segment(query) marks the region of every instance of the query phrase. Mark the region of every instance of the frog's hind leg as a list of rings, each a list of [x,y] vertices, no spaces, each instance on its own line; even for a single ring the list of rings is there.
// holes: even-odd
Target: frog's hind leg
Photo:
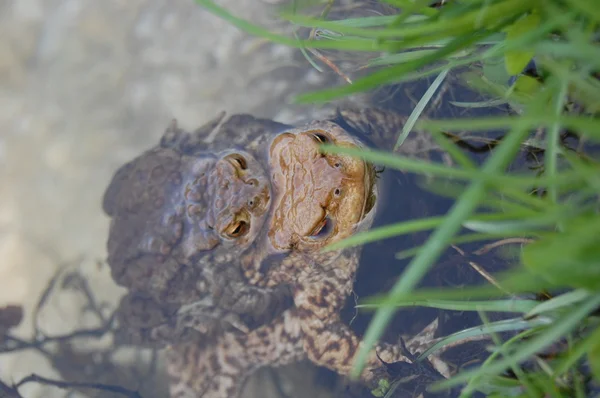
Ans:
[[[245,378],[245,365],[241,363],[234,363],[235,357],[230,357],[225,354],[223,346],[218,342],[198,344],[189,343],[172,346],[167,349],[167,365],[170,381],[170,398],[215,398],[238,397]]]
[[[167,369],[171,379],[170,388],[171,398],[236,398],[240,396],[246,379],[260,367],[271,365],[275,366],[287,364],[302,360],[305,356],[301,336],[302,332],[297,318],[293,317],[291,311],[286,311],[272,322],[248,333],[228,332],[202,342],[180,344],[169,347],[167,351]]]

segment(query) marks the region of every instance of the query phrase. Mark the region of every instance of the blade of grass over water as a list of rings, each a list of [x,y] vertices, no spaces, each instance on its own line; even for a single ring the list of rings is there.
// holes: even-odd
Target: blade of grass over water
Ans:
[[[595,152],[586,150],[600,142],[600,10],[592,0],[487,0],[446,1],[434,6],[430,0],[383,0],[396,8],[380,14],[330,20],[337,17],[335,1],[296,0],[278,10],[293,32],[289,35],[275,33],[234,16],[210,0],[196,0],[197,4],[251,34],[299,49],[318,70],[310,54],[320,57],[315,48],[361,53],[353,72],[338,62],[340,73],[348,74],[343,85],[297,96],[296,102],[324,102],[388,85],[415,81],[429,76],[433,80],[403,126],[394,149],[404,153],[403,143],[415,134],[431,134],[436,144],[426,149],[450,159],[455,166],[379,151],[322,146],[324,151],[358,157],[371,163],[421,175],[418,184],[422,189],[455,202],[445,215],[406,220],[390,220],[388,225],[361,232],[323,249],[336,250],[425,230],[429,237],[424,245],[398,252],[395,257],[411,259],[389,293],[363,299],[357,308],[375,312],[352,368],[353,376],[357,376],[371,347],[378,340],[397,308],[421,306],[453,311],[479,311],[483,325],[458,332],[436,342],[423,356],[465,337],[488,338],[495,346],[481,365],[435,385],[438,390],[465,383],[461,398],[478,391],[491,396],[565,397],[586,395],[583,363],[595,363],[591,350],[600,351],[594,341],[600,335],[597,317],[589,315],[600,306],[598,273],[594,271],[600,255],[593,238],[600,229],[600,163]],[[502,260],[507,272],[489,271],[497,285],[481,279],[482,286],[415,289],[444,252],[466,250],[465,256],[492,255]],[[485,107],[497,107],[491,112],[509,110],[505,115],[429,120],[430,105],[441,86],[455,81],[453,73],[472,89],[484,95],[478,103],[460,97],[453,101],[456,113],[470,112],[480,114]],[[564,337],[569,346],[555,358],[535,355]],[[464,152],[462,142],[489,143],[490,153],[471,155]],[[523,317],[497,322],[488,322],[488,312],[516,312]],[[470,246],[450,248],[451,243],[458,244],[487,241],[476,251]],[[309,40],[299,39],[300,26],[312,28]],[[378,391],[379,396],[391,396],[395,381]],[[479,132],[502,133],[502,139],[492,141]],[[546,301],[533,300],[534,294],[548,291]],[[519,333],[502,343],[504,331]],[[511,369],[515,376],[512,380],[501,373]],[[483,166],[475,163],[485,155]]]
[[[465,34],[470,34],[473,30],[488,26],[496,26],[499,18],[507,18],[521,14],[536,6],[536,0],[507,0],[478,10],[469,12],[448,20],[438,20],[433,23],[412,24],[397,28],[379,29],[365,29],[342,25],[333,21],[323,21],[313,17],[299,14],[283,13],[282,17],[293,23],[306,27],[317,27],[336,31],[340,33],[379,39],[400,37],[405,38],[426,36],[441,33],[445,36],[451,36]]]
[[[540,392],[536,385],[532,383],[532,382],[529,378],[525,376],[524,371],[518,366],[512,363],[510,368],[517,377],[520,382],[525,388],[527,395],[533,398],[537,398],[539,396]],[[502,331],[498,330],[490,330],[489,333],[492,340],[496,346],[497,351],[501,352],[502,356],[507,356],[506,347],[502,343],[497,333]],[[490,327],[491,325],[487,316],[484,311],[479,311],[480,318],[484,323],[486,329]]]
[[[485,311],[508,312],[528,312],[533,310],[539,303],[533,300],[508,300],[486,301],[464,301],[442,300],[420,300],[418,301],[395,302],[395,306],[400,307],[407,307],[418,306],[458,311],[477,311],[481,310]],[[361,304],[354,307],[357,308],[366,309],[375,308],[379,306],[372,304]]]
[[[560,362],[558,366],[555,368],[554,375],[558,377],[571,370],[575,363],[583,356],[589,353],[592,347],[598,344],[600,340],[600,327],[596,327],[596,329],[582,340],[576,343],[575,345]]]
[[[585,290],[581,289],[579,290],[575,290],[562,294],[547,301],[540,303],[537,305],[524,315],[525,318],[530,318],[542,313],[547,312],[554,311],[561,308],[580,302],[590,297],[591,293]]]
[[[389,68],[372,74],[361,79],[355,80],[352,87],[345,86],[322,90],[313,93],[301,94],[296,97],[296,102],[303,103],[321,102],[334,99],[360,91],[364,91],[379,86],[390,83],[396,83],[412,81],[439,73],[446,69],[450,70],[487,59],[503,56],[506,51],[517,50],[559,27],[570,22],[576,14],[572,12],[565,12],[555,19],[544,22],[539,27],[512,40],[506,40],[497,44],[483,53],[465,59],[451,60],[444,65],[437,67],[431,67],[445,57],[438,57],[439,52],[429,53],[420,59],[404,63],[404,68],[397,67],[393,71]],[[480,38],[475,44],[484,42],[498,33],[489,33]],[[392,52],[396,52],[402,49],[415,47],[402,45],[394,47]],[[418,69],[425,66],[430,67],[424,71],[417,72]],[[353,89],[357,84],[361,87],[357,90]],[[466,45],[462,50],[471,48]],[[428,43],[421,43],[422,46]],[[452,56],[452,52],[448,56]]]
[[[346,50],[351,51],[365,51],[369,52],[376,51],[386,51],[394,49],[392,43],[378,43],[373,40],[366,40],[362,38],[354,40],[335,41],[315,40],[297,40],[293,38],[271,32],[266,29],[240,18],[236,17],[225,9],[217,5],[211,0],[193,0],[199,5],[235,26],[253,35],[265,38],[273,42],[296,48],[300,48],[304,47],[309,48]]]
[[[419,356],[419,359],[425,358],[444,346],[470,337],[481,336],[485,336],[494,333],[512,331],[517,331],[525,329],[529,329],[540,326],[546,326],[552,323],[551,318],[540,318],[542,317],[527,321],[520,318],[509,319],[495,322],[475,327],[462,330],[461,331],[445,337],[440,341],[430,347]]]
[[[533,177],[526,175],[506,175],[502,173],[489,173],[483,170],[465,170],[457,168],[450,168],[444,165],[416,159],[404,157],[381,151],[347,148],[328,144],[326,145],[320,145],[323,151],[330,153],[344,154],[354,156],[375,164],[387,166],[400,170],[417,172],[422,174],[429,173],[439,176],[468,180],[479,179],[492,184],[503,184],[507,183],[515,186],[528,187],[532,185],[561,185],[568,182],[570,183],[579,175],[576,173],[564,173],[554,178],[542,177]]]
[[[401,64],[389,67],[373,73],[367,77],[354,81],[353,85],[342,86],[337,88],[301,95],[296,98],[296,102],[301,103],[319,102],[336,99],[342,96],[373,89],[382,85],[394,83],[402,81],[402,76],[413,72],[432,63],[438,62],[438,61],[467,48],[492,34],[490,33],[476,32],[467,36],[452,40],[448,45],[437,50],[418,59]],[[448,64],[447,66],[442,69],[449,69]]]
[[[553,323],[552,328],[548,328],[537,336],[532,338],[525,343],[519,345],[519,349],[514,352],[508,357],[476,370],[471,370],[463,372],[448,380],[437,383],[432,386],[432,391],[440,391],[447,388],[452,387],[469,380],[471,378],[496,373],[502,371],[512,364],[518,364],[525,360],[534,354],[541,351],[569,332],[577,328],[586,317],[600,305],[600,295],[595,295],[582,303],[574,310],[559,318]]]
[[[438,217],[423,218],[382,226],[368,231],[357,233],[352,236],[338,242],[326,246],[322,251],[338,250],[344,248],[351,247],[376,241],[405,234],[428,230],[438,227],[445,218],[440,216]],[[485,230],[485,234],[478,234],[481,236],[487,236],[487,239],[497,236],[504,236],[506,230],[511,232],[522,225],[515,223],[507,228],[506,224],[497,224],[511,218],[512,213],[483,213],[481,214],[475,214],[463,222],[463,227],[476,226],[480,226]],[[532,224],[534,226],[544,226],[549,223],[554,222],[561,217],[565,217],[562,212],[558,211],[553,215],[544,214],[544,219]],[[516,213],[516,219],[521,213]],[[522,226],[519,231],[523,231]],[[535,231],[531,233],[535,236]]]
[[[477,206],[485,192],[485,183],[480,180],[474,180],[465,192],[452,207],[444,221],[432,235],[424,246],[423,250],[418,253],[408,266],[390,292],[390,302],[396,296],[401,296],[409,293],[419,282],[437,259],[454,236],[459,232],[462,222],[470,216]],[[482,170],[490,174],[502,172],[519,149],[520,143],[527,135],[527,129],[519,125],[500,144],[495,152],[486,162]],[[362,345],[354,365],[352,375],[357,378],[365,363],[368,353],[380,337],[395,311],[391,308],[384,308],[378,310],[366,331]]]
[[[459,149],[459,147],[452,142],[449,138],[442,134],[434,132],[432,135],[434,139],[439,146],[443,150],[451,156],[453,160],[457,162],[459,166],[466,170],[474,170],[477,168],[475,164],[466,154],[466,153]]]
[[[439,74],[420,100],[407,120],[397,141],[393,149],[396,151],[402,144],[408,136],[417,120],[421,115],[423,111],[448,74],[449,70],[447,69]]]
[[[456,245],[467,243],[477,242],[484,241],[488,241],[496,239],[503,239],[513,237],[513,235],[501,234],[496,235],[492,233],[472,233],[470,234],[465,234],[455,237],[451,240],[451,244]],[[415,256],[419,251],[423,249],[423,245],[420,245],[415,247],[397,252],[394,257],[398,260],[403,260]],[[521,238],[531,238],[531,236],[524,236]]]
[[[550,127],[555,124],[559,124],[563,126],[587,135],[590,138],[600,140],[600,132],[596,129],[600,123],[600,118],[571,116],[527,115],[523,115],[518,117],[497,117],[493,116],[473,118],[429,120],[422,120],[417,123],[416,127],[420,129],[439,131],[459,131],[463,130],[478,131],[485,131],[502,130],[510,128],[518,123],[525,128]]]
[[[487,299],[501,299],[506,297],[506,292],[500,290],[496,287],[489,284],[471,287],[462,287],[461,289],[445,288],[430,289],[426,288],[411,291],[410,294],[401,295],[391,298],[387,295],[372,296],[363,300],[364,304],[372,307],[376,306],[380,308],[394,308],[398,305],[402,305],[407,302],[431,300],[464,300]],[[509,291],[513,294],[529,294],[532,289],[544,289],[554,287],[547,282],[541,280],[537,276],[528,274],[521,269],[495,276],[499,284]]]

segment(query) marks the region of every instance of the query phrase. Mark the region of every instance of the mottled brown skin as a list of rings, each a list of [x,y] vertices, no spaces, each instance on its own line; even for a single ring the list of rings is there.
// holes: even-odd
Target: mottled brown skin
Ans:
[[[245,276],[252,285],[267,288],[285,285],[291,286],[294,305],[272,321],[248,333],[227,332],[220,336],[217,344],[178,344],[171,347],[168,355],[172,397],[196,397],[215,398],[239,396],[245,378],[260,366],[277,366],[308,358],[314,363],[348,376],[361,343],[359,338],[340,318],[339,314],[352,289],[360,255],[360,248],[323,252],[322,248],[371,226],[376,209],[378,191],[374,168],[360,160],[346,156],[324,154],[319,151],[319,144],[328,143],[348,147],[364,147],[362,143],[341,126],[352,130],[354,126],[367,126],[373,141],[383,140],[386,135],[400,131],[404,118],[387,112],[372,110],[367,113],[340,112],[333,121],[314,122],[299,128],[291,128],[277,135],[269,144],[269,165],[273,195],[273,204],[264,230],[258,235],[252,248],[242,254],[241,263]],[[380,344],[370,354],[362,378],[369,383],[385,369],[376,352],[385,362],[410,361],[402,354],[400,345]],[[420,348],[421,338],[409,342],[410,349]],[[431,327],[423,336],[432,339]],[[440,370],[447,371],[437,360]]]
[[[115,281],[129,290],[123,299],[118,313],[122,328],[134,342],[172,342],[190,338],[196,334],[209,334],[232,328],[244,330],[250,325],[262,322],[264,313],[271,319],[281,306],[285,307],[287,289],[284,285],[274,289],[252,286],[244,280],[239,266],[232,265],[240,254],[252,243],[266,219],[271,199],[270,182],[256,148],[284,125],[246,115],[236,115],[224,121],[221,115],[193,133],[184,132],[174,122],[166,131],[158,145],[122,167],[115,174],[104,196],[103,206],[111,221],[108,243],[108,261]]]
[[[276,366],[306,359],[344,375],[349,373],[361,343],[359,338],[341,320],[339,314],[352,289],[360,255],[360,248],[323,252],[323,247],[370,227],[376,211],[378,190],[374,168],[360,160],[345,156],[320,153],[319,144],[328,143],[349,147],[363,147],[359,134],[377,146],[391,145],[406,119],[390,112],[371,110],[340,110],[331,120],[316,122],[297,128],[245,115],[235,115],[224,121],[217,119],[191,135],[172,126],[166,133],[159,147],[146,153],[118,172],[106,193],[105,210],[113,218],[109,243],[109,261],[116,281],[130,289],[121,306],[122,323],[142,340],[169,342],[168,369],[171,379],[171,397],[237,398],[248,375],[261,366]],[[362,379],[369,383],[386,371],[376,352],[386,362],[408,361],[397,344],[380,344],[370,354]],[[242,236],[232,239],[226,233],[237,229],[236,222],[240,219],[250,224]],[[432,328],[408,343],[410,349],[420,348],[423,338],[432,340]],[[236,164],[241,155],[246,166],[242,176]],[[181,177],[174,180],[162,178],[173,173]],[[207,181],[200,181],[198,169],[205,173]],[[294,299],[290,308],[285,307],[286,298]],[[158,179],[152,170],[163,169]],[[445,372],[444,364],[436,360],[439,369]],[[197,211],[189,212],[190,205],[196,206]]]

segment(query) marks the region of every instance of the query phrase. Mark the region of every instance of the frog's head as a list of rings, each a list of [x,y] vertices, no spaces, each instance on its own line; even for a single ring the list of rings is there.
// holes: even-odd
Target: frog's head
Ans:
[[[318,263],[329,262],[338,255],[340,251],[323,254],[322,249],[326,246],[344,239],[362,229],[369,227],[373,219],[377,194],[375,171],[373,165],[357,158],[345,155],[325,153],[320,149],[320,144],[329,144],[349,148],[363,148],[363,144],[339,126],[330,122],[316,122],[306,126],[282,132],[273,139],[269,147],[269,165],[273,195],[270,215],[257,246],[263,253],[250,261],[244,262],[247,277],[256,282],[257,274],[262,275],[275,265],[269,258],[282,258],[289,255],[299,257],[301,263]],[[267,268],[263,262],[271,263]]]
[[[219,151],[197,151],[192,154],[185,150],[185,145],[190,139],[190,134],[180,129],[173,123],[167,130],[160,144],[129,162],[117,171],[104,195],[103,208],[111,218],[108,246],[108,259],[114,279],[118,284],[135,290],[154,294],[162,300],[177,301],[185,289],[171,281],[181,277],[182,270],[211,266],[226,254],[234,256],[254,242],[266,219],[271,202],[271,183],[263,165],[250,152],[239,149],[230,149]]]

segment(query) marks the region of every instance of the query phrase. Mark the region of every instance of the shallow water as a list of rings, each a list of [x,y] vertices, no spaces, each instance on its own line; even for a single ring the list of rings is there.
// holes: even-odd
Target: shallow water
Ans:
[[[47,335],[67,334],[80,327],[97,328],[98,315],[81,309],[86,305],[80,282],[58,283],[34,322],[38,300],[58,268],[81,273],[89,283],[91,293],[104,304],[99,311],[106,318],[124,290],[114,285],[104,261],[108,221],[100,207],[102,193],[116,168],[155,143],[172,117],[190,129],[213,117],[218,111],[247,112],[291,123],[310,112],[312,107],[294,107],[287,103],[294,94],[340,81],[330,74],[319,75],[293,50],[249,37],[188,2],[165,3],[158,0],[108,0],[100,2],[81,0],[11,0],[0,3],[0,252],[0,305],[17,304],[24,307],[25,317],[13,334],[30,340],[35,321]],[[104,363],[100,354],[71,354],[65,345],[61,357],[53,356],[54,364],[42,353],[31,349],[0,355],[0,379],[8,384],[32,373],[59,379],[58,365],[71,381],[91,380],[140,388],[145,398],[165,396],[165,382],[152,367],[151,353],[118,352],[118,362],[130,368],[102,369],[92,365]],[[414,176],[386,169],[383,177],[389,190],[375,224],[446,212],[452,202],[421,190]],[[366,246],[355,292],[361,297],[388,290],[408,262],[394,259],[395,252],[424,242],[426,234],[417,234]],[[332,375],[322,378],[311,366],[301,364],[284,369],[278,377],[305,390],[296,396],[331,396]],[[399,312],[385,336],[393,341],[398,333],[413,333],[438,313],[434,310],[414,309]],[[375,103],[408,114],[423,92],[428,82],[400,87],[390,101]],[[273,26],[265,2],[226,0],[219,2],[254,20]],[[247,396],[278,396],[271,371],[264,370],[249,384]],[[440,263],[450,268],[442,274],[464,277],[453,283],[480,281],[451,250]],[[66,392],[32,382],[20,389],[22,397],[63,397]],[[437,117],[457,114],[446,106],[447,99],[473,100],[458,86],[444,95],[441,108],[427,113]],[[471,316],[453,316],[445,323],[450,331],[478,321]],[[351,323],[357,332],[364,332],[370,315],[361,311]],[[107,338],[82,342],[77,349],[111,345]],[[344,316],[349,321],[354,315],[350,299]],[[440,276],[428,278],[424,283],[440,285]],[[117,396],[78,392],[75,396]],[[270,382],[270,387],[259,389],[258,381]]]

